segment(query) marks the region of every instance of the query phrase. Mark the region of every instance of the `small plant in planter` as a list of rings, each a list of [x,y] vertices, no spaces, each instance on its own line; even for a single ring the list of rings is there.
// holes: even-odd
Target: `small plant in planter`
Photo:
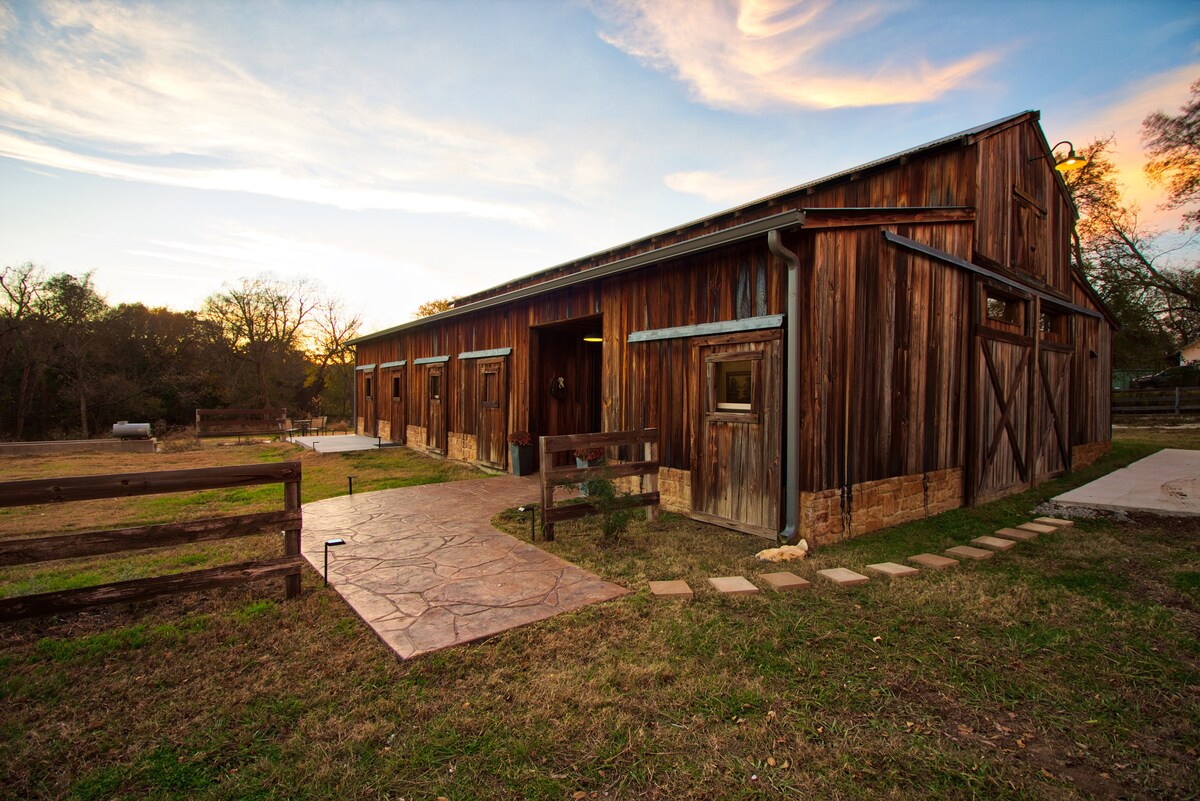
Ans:
[[[577,468],[593,467],[603,463],[605,452],[603,448],[594,447],[590,448],[578,448],[573,451]],[[591,482],[583,482],[578,485],[579,493],[585,496],[589,494],[588,485]]]
[[[527,431],[517,431],[508,435],[510,467],[513,475],[523,476],[532,474],[536,469],[536,452],[533,442],[533,435]]]

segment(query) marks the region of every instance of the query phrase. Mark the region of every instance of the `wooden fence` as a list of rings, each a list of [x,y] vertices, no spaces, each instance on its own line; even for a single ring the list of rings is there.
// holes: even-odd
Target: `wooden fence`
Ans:
[[[1112,390],[1113,414],[1180,414],[1200,412],[1200,388],[1175,388],[1171,389],[1146,389]]]
[[[244,562],[159,577],[132,580],[62,591],[0,599],[0,622],[115,603],[137,601],[172,593],[193,591],[260,579],[283,577],[287,599],[299,595],[302,558],[300,554],[301,512],[301,463],[293,461],[281,463],[30,480],[0,483],[0,508],[7,507],[283,483],[284,489],[283,510],[178,523],[0,541],[0,567],[250,536],[267,531],[284,531],[284,557]]]
[[[197,437],[214,436],[247,436],[262,435],[285,436],[290,432],[286,408],[262,408],[256,409],[227,408],[223,409],[195,409],[195,428]]]
[[[554,507],[554,492],[556,488],[601,477],[613,479],[635,476],[647,476],[646,491],[628,496],[629,506],[647,506],[647,519],[657,520],[660,500],[658,489],[658,463],[659,429],[641,430],[539,437],[539,458],[542,493],[543,535],[546,540],[554,540],[554,523],[586,516],[597,512],[596,506],[587,502]],[[580,449],[601,448],[619,448],[628,446],[640,446],[641,461],[629,461],[585,467],[554,467],[552,454]]]

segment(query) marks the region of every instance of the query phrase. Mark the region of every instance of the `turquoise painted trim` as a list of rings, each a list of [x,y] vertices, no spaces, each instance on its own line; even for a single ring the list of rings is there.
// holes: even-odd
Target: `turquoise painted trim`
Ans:
[[[361,365],[356,367],[356,371],[370,371],[375,369],[376,365],[373,363],[369,364]]]
[[[448,362],[450,358],[449,355],[441,355],[443,356],[438,356],[418,358],[413,360],[413,364],[417,365],[439,363],[444,363]]]
[[[493,349],[459,353],[458,359],[462,360],[506,356],[512,353],[512,347],[506,347]]]
[[[626,340],[630,343],[723,334],[749,331],[773,329],[782,327],[784,315],[780,314],[734,320],[631,332]]]
[[[383,363],[379,365],[380,369],[385,369],[406,366],[406,360],[398,360],[400,361],[395,361]]]

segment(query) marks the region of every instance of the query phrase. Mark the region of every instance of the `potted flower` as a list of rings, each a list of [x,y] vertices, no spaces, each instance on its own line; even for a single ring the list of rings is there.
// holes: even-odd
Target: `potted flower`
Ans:
[[[536,453],[531,433],[527,431],[517,431],[508,435],[510,467],[513,475],[523,476],[532,474],[536,468]]]
[[[590,448],[577,448],[573,452],[576,462],[576,467],[582,469],[582,468],[593,467],[603,463],[605,452],[603,448],[595,447]],[[586,482],[577,485],[582,496],[588,494]]]

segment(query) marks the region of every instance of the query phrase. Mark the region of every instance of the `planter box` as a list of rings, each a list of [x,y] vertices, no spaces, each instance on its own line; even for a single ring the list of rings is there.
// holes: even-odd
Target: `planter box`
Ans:
[[[531,475],[537,471],[537,455],[535,447],[532,443],[528,445],[519,445],[509,444],[509,458],[512,475],[521,476]]]

